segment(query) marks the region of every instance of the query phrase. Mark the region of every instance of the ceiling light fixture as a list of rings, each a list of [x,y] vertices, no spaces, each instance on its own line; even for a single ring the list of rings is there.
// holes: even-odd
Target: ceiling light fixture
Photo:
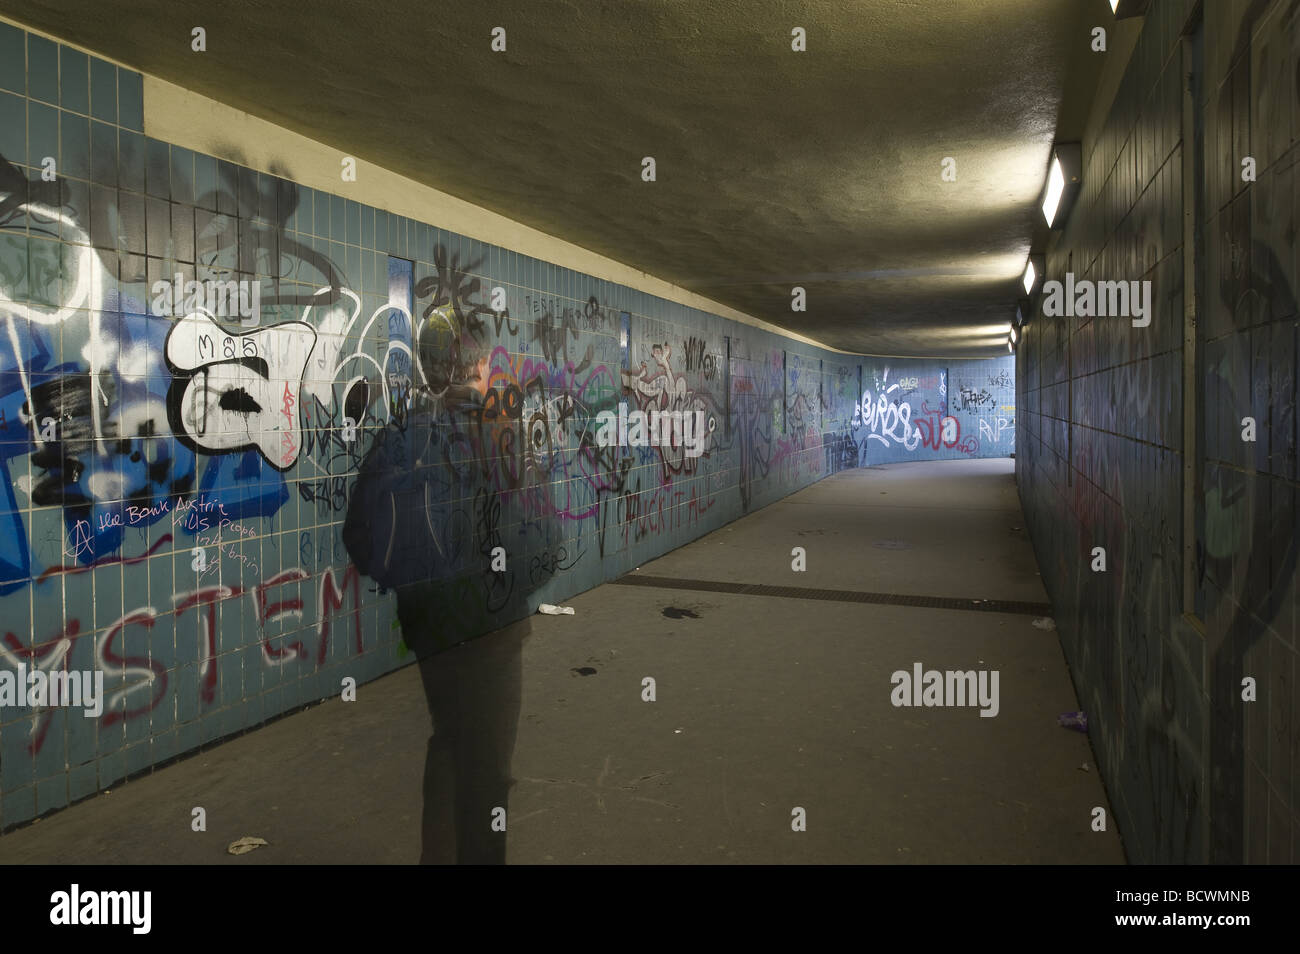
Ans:
[[[1116,19],[1122,19],[1145,15],[1149,0],[1109,0],[1109,4]]]
[[[1022,280],[1022,284],[1026,295],[1032,296],[1039,285],[1045,270],[1045,264],[1043,255],[1030,253]]]
[[[1016,312],[1014,320],[1015,325],[1020,328],[1027,324],[1033,311],[1032,304],[1028,298],[1022,298],[1017,301]]]
[[[1078,143],[1059,143],[1054,146],[1049,165],[1047,184],[1041,208],[1047,225],[1055,230],[1061,228],[1077,196],[1081,181],[1081,149]]]

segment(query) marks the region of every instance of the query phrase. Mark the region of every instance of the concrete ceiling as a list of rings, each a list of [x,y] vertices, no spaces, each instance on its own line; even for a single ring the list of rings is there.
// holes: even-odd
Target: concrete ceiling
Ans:
[[[1079,138],[1102,56],[1089,52],[1090,27],[1113,25],[1106,0],[394,0],[112,0],[0,0],[5,15],[840,349],[873,354],[973,357],[1005,353],[1005,333],[1030,243],[1044,235],[1037,209],[1052,140]],[[196,57],[188,43],[193,25],[207,29],[208,54]],[[807,312],[790,311],[793,285],[807,289]],[[807,30],[807,53],[791,52],[791,29]],[[507,29],[507,52],[490,51],[490,31]],[[656,158],[657,182],[641,181],[641,159]],[[941,182],[941,161],[956,158],[957,182]]]

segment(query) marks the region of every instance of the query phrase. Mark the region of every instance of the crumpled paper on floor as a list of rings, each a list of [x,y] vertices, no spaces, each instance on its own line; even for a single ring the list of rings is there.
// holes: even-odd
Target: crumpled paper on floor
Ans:
[[[1058,724],[1063,727],[1074,729],[1086,734],[1088,730],[1086,713],[1082,711],[1064,713],[1058,716]]]
[[[228,853],[235,855],[241,855],[252,851],[261,846],[269,845],[267,841],[261,838],[250,836],[244,836],[229,845],[227,849]]]

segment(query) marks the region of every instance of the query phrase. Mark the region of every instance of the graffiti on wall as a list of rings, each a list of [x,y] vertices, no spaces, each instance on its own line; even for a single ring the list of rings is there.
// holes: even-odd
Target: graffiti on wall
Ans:
[[[916,455],[949,457],[1004,456],[1014,451],[1014,373],[1007,358],[996,361],[955,361],[935,372],[918,375],[897,366],[864,366],[865,386],[853,404],[853,412],[842,441],[846,450],[857,450],[859,465],[910,459]],[[978,388],[967,382],[982,375],[982,383]]]
[[[1082,210],[1084,223],[1103,216],[1115,226],[1097,240],[1124,252],[1130,276],[1155,267],[1155,318],[1148,334],[1103,336],[1085,325],[1032,322],[1020,351],[1025,392],[1021,489],[1040,560],[1084,706],[1100,714],[1089,727],[1132,860],[1142,863],[1258,863],[1289,859],[1291,821],[1269,794],[1290,784],[1285,753],[1297,736],[1287,713],[1294,691],[1276,650],[1288,642],[1297,587],[1297,517],[1294,502],[1296,351],[1293,219],[1276,190],[1289,171],[1285,118],[1300,103],[1286,66],[1298,23],[1283,16],[1284,5],[1262,1],[1211,10],[1203,29],[1204,44],[1223,44],[1222,75],[1205,74],[1183,55],[1197,49],[1168,24],[1140,38],[1170,62],[1151,82],[1179,89],[1188,75],[1211,90],[1224,83],[1258,92],[1247,109],[1229,110],[1212,98],[1191,129],[1204,137],[1203,288],[1196,307],[1197,394],[1205,397],[1190,422],[1184,420],[1184,315],[1180,203],[1146,203],[1142,196],[1181,193],[1160,180],[1196,166],[1161,166],[1154,151],[1138,160],[1152,180],[1120,183],[1135,205]],[[1216,173],[1224,137],[1255,141],[1259,177],[1234,199]],[[1183,128],[1181,98],[1157,97],[1151,120]],[[1194,458],[1185,459],[1184,423],[1199,428]],[[1107,572],[1090,569],[1094,546],[1107,549]],[[1257,679],[1258,702],[1243,702],[1243,677]],[[1249,415],[1258,423],[1257,440],[1242,440],[1242,420]],[[1094,160],[1100,170],[1115,162],[1114,152],[1098,149]],[[1193,531],[1182,548],[1185,505]],[[1074,377],[1068,377],[1070,349],[1076,349]]]
[[[423,655],[525,616],[543,594],[569,595],[832,472],[861,464],[872,437],[914,448],[958,446],[930,416],[934,369],[901,375],[884,404],[861,393],[861,365],[796,350],[772,334],[723,337],[702,314],[683,324],[635,318],[631,342],[620,341],[620,306],[587,293],[573,299],[485,274],[485,253],[434,241],[411,260],[409,279],[394,280],[394,260],[377,247],[358,271],[302,227],[314,202],[318,221],[333,198],[222,163],[212,191],[172,205],[171,224],[145,239],[139,217],[107,211],[122,233],[109,239],[87,229],[88,211],[66,181],[51,182],[0,158],[0,607],[9,623],[0,641],[0,665],[56,671],[95,668],[106,672],[106,706],[98,720],[51,737],[49,709],[24,710],[17,718],[33,760],[67,771],[63,749],[95,725],[159,734],[241,703],[249,682],[288,687],[282,707],[320,695],[306,676],[343,663],[374,675],[399,663],[402,646]],[[670,443],[601,447],[595,420],[621,402],[649,414],[700,413],[707,424],[701,454]],[[160,310],[151,280],[179,272],[185,281],[257,281],[261,320],[250,324],[193,300]],[[170,260],[155,264],[129,247],[157,249]]]

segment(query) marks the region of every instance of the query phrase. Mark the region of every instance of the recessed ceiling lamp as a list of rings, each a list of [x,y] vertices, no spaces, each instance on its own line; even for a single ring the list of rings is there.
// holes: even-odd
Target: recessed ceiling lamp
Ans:
[[[1039,284],[1045,268],[1043,255],[1031,254],[1028,259],[1022,281],[1026,295],[1032,295]]]
[[[1028,322],[1033,310],[1032,304],[1028,298],[1022,298],[1017,301],[1016,314],[1014,320],[1014,324],[1021,329]]]
[[[1047,225],[1055,230],[1061,228],[1077,196],[1081,181],[1081,150],[1078,143],[1062,143],[1054,146],[1049,166],[1047,185],[1041,208]]]
[[[1109,4],[1116,19],[1122,19],[1144,15],[1148,5],[1148,0],[1109,0]]]

